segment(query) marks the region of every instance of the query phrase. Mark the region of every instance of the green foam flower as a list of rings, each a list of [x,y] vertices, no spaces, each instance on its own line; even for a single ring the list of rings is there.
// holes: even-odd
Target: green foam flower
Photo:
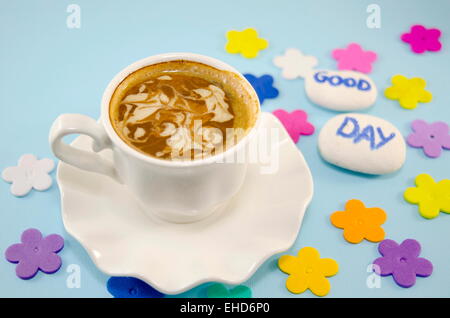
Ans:
[[[210,285],[207,290],[207,297],[210,298],[250,298],[252,297],[252,293],[250,288],[246,286],[240,285],[235,287],[231,289],[227,289],[224,285],[219,283],[215,283],[215,284]]]

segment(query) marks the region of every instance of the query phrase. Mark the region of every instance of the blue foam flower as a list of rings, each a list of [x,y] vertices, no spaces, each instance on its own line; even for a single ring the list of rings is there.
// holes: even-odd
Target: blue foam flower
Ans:
[[[272,76],[267,74],[258,77],[252,74],[244,74],[244,77],[248,80],[255,90],[259,98],[261,105],[265,99],[270,99],[275,98],[279,95],[279,91],[273,85],[274,80]]]
[[[164,295],[146,283],[136,278],[132,277],[111,277],[107,282],[107,290],[116,298],[160,298],[164,297]]]

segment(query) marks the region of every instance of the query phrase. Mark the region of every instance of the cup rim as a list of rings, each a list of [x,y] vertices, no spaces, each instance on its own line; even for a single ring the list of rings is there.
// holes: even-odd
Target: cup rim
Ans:
[[[119,147],[124,152],[143,161],[156,165],[166,167],[192,167],[206,165],[221,162],[228,156],[236,152],[245,146],[256,132],[260,124],[261,112],[260,103],[257,94],[252,86],[244,76],[233,67],[217,59],[208,56],[186,52],[173,52],[150,56],[137,61],[122,69],[108,84],[103,94],[101,104],[101,120],[107,134],[114,145]],[[250,93],[257,103],[258,109],[257,117],[254,125],[250,129],[244,137],[231,147],[220,153],[204,158],[192,160],[178,160],[180,161],[158,159],[140,152],[127,144],[115,131],[110,120],[109,111],[109,106],[110,100],[117,86],[130,74],[144,67],[154,64],[177,60],[182,60],[196,62],[208,65],[218,69],[233,72],[247,85]]]

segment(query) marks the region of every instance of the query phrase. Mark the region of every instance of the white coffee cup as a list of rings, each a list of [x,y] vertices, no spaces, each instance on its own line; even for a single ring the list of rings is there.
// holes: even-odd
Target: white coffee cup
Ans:
[[[258,101],[257,94],[242,74],[225,63],[210,57],[189,53],[169,53],[149,57],[136,62],[127,67],[114,77],[107,87],[103,95],[101,105],[101,116],[99,122],[87,116],[79,114],[64,114],[59,116],[52,125],[49,138],[51,147],[56,157],[69,164],[81,169],[106,175],[128,187],[129,192],[133,194],[145,212],[171,222],[183,223],[196,221],[205,218],[225,205],[239,190],[244,181],[247,165],[246,160],[233,160],[233,158],[245,158],[249,143],[257,133],[260,115],[259,104],[256,123],[240,141],[225,151],[216,155],[191,161],[173,161],[158,159],[144,154],[130,147],[118,136],[111,124],[109,113],[110,100],[117,86],[131,73],[148,65],[175,60],[185,60],[202,63],[219,69],[237,73],[253,98]],[[82,134],[90,136],[93,140],[93,153],[78,149],[63,142],[62,137],[71,134]],[[96,153],[104,149],[113,149],[113,162],[107,160]]]

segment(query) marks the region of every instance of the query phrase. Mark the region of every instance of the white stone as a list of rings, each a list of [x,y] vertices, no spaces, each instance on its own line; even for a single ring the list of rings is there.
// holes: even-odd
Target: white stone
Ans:
[[[336,115],[324,125],[319,134],[318,145],[321,155],[326,161],[343,168],[367,174],[385,174],[393,172],[401,168],[404,163],[406,154],[406,147],[404,139],[398,129],[386,120],[370,115],[353,113]]]
[[[312,102],[326,108],[338,111],[352,111],[364,109],[370,107],[375,103],[377,96],[377,89],[375,83],[366,75],[362,73],[351,71],[314,70],[305,77],[305,90],[308,97]]]

